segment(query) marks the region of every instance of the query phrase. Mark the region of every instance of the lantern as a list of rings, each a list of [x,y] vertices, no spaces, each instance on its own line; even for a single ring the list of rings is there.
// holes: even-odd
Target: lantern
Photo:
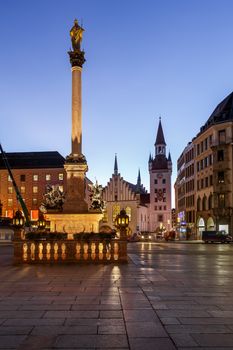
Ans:
[[[129,216],[127,215],[125,210],[123,209],[119,212],[121,213],[117,215],[115,221],[115,226],[119,228],[127,228],[129,224]]]
[[[12,221],[13,226],[18,227],[16,228],[20,228],[24,226],[25,220],[20,210],[17,210],[15,213],[15,214]]]
[[[46,226],[46,222],[42,213],[40,213],[38,221],[37,220],[37,225],[38,229],[43,230]]]

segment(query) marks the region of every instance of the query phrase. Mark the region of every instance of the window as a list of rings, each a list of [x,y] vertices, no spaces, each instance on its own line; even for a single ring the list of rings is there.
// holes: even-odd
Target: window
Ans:
[[[37,186],[33,186],[33,193],[38,193],[38,187]]]
[[[197,155],[201,154],[200,153],[200,144],[198,144],[197,147]]]
[[[129,217],[129,221],[131,221],[131,207],[128,207],[128,205],[125,209],[126,213]],[[142,215],[141,213],[141,217],[142,219]],[[143,221],[143,219],[140,220]]]
[[[199,180],[197,180],[197,190],[199,190]]]
[[[50,181],[51,179],[51,175],[50,174],[46,174],[45,178],[46,176],[46,181]]]
[[[12,207],[13,205],[13,199],[12,198],[8,198],[8,207]]]
[[[8,188],[8,194],[12,194],[13,192],[13,187],[11,186],[9,187]]]
[[[166,210],[166,206],[164,206],[164,210]]]
[[[158,202],[158,200],[155,196],[155,202]]]
[[[218,204],[219,208],[224,208],[225,206],[225,194],[219,194],[218,197]]]
[[[224,161],[224,150],[218,150],[217,157],[219,162],[220,161]]]
[[[162,179],[162,184],[166,184],[166,179],[164,179],[166,178]]]
[[[36,205],[38,201],[37,202],[37,198],[33,198],[32,201],[33,205]]]
[[[213,184],[213,177],[214,176],[210,175],[210,186],[214,185]]]
[[[21,182],[25,182],[26,180],[26,175],[22,174],[20,176],[20,180]]]
[[[226,141],[226,137],[225,130],[219,130],[219,134],[218,132],[219,138],[219,144],[224,144]]]
[[[164,196],[163,201],[164,202],[166,202],[166,198]]]
[[[63,185],[59,185],[59,188],[60,192],[63,192]]]
[[[201,171],[200,170],[200,162],[197,162],[197,172]]]
[[[120,212],[120,205],[114,205],[112,209],[112,221],[115,222],[116,217]]]
[[[206,205],[207,199],[205,195],[202,200],[202,210],[205,211],[206,209]]]
[[[166,193],[166,188],[163,188],[163,193]]]
[[[154,192],[157,193],[157,189],[155,189]]]
[[[26,189],[25,190],[25,186],[21,186],[20,189],[21,194],[24,194]]]
[[[212,165],[212,155],[209,155],[209,165]]]
[[[161,215],[158,215],[158,222],[163,222],[163,215],[159,214]]]
[[[200,163],[200,168],[202,171],[203,167],[203,160],[201,160]]]
[[[209,196],[208,205],[209,210],[213,208],[213,196],[212,194]]]
[[[64,173],[59,173],[58,178],[61,182],[62,181],[64,177],[63,174]]]
[[[33,181],[38,181],[38,176],[39,175],[35,174],[33,176]]]
[[[157,206],[155,206],[154,209],[155,210],[157,211]]]
[[[201,154],[203,151],[203,140],[201,143]]]
[[[212,144],[212,135],[210,135],[209,138],[209,143],[211,147]]]
[[[162,210],[162,206],[159,206],[159,210],[161,211]]]
[[[203,189],[204,185],[204,179],[201,179],[201,189]]]
[[[205,187],[208,187],[208,177],[206,177],[205,180]]]
[[[11,182],[12,182],[12,180],[9,174],[8,177],[8,181]]]
[[[224,171],[220,171],[219,173],[218,171],[218,183],[221,184],[225,182],[224,175]]]
[[[201,209],[201,201],[200,196],[197,200],[197,211],[200,211]]]
[[[204,146],[205,150],[207,150],[208,145],[208,141],[207,137],[204,141],[204,144],[205,148]]]

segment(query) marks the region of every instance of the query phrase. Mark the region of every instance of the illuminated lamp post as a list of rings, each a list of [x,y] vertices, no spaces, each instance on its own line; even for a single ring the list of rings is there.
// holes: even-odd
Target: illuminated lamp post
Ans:
[[[126,240],[127,237],[126,230],[129,224],[129,217],[124,209],[123,209],[119,212],[121,213],[117,215],[115,221],[115,226],[119,229],[120,233],[120,239],[122,240]]]
[[[17,210],[15,213],[14,218],[13,216],[12,224],[14,232],[14,240],[17,239],[22,239],[22,233],[25,222],[25,220],[20,210]]]
[[[24,226],[25,220],[20,210],[17,210],[15,213],[14,217],[13,218],[12,223],[15,228],[22,228]]]
[[[46,219],[45,221],[44,217],[42,213],[39,214],[39,220],[38,218],[37,224],[38,230],[44,230],[46,226]]]
[[[121,213],[117,215],[115,221],[115,226],[119,229],[120,233],[119,250],[119,257],[118,261],[123,263],[127,263],[128,262],[127,255],[127,235],[126,230],[129,224],[129,217],[124,209],[123,209],[119,212]]]

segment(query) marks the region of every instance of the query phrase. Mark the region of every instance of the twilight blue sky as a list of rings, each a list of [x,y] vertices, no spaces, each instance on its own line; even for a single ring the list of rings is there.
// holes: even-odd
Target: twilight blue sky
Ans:
[[[232,20],[233,8],[232,0],[72,0],[67,1],[63,0],[1,0],[0,5],[0,118],[1,122],[0,139],[6,151],[38,151],[57,150],[64,156],[70,153],[71,111],[71,77],[69,59],[67,53],[70,47],[69,31],[75,17],[83,21],[84,30],[83,47],[86,53],[86,62],[83,69],[83,150],[89,165],[88,177],[92,180],[96,179],[105,186],[113,171],[114,156],[117,152],[120,173],[127,180],[135,183],[139,166],[143,184],[149,189],[148,160],[150,150],[154,154],[154,144],[159,117],[161,115],[167,147],[171,152],[173,163],[173,181],[176,175],[176,161],[188,141],[192,139],[218,103],[233,90],[233,24]]]

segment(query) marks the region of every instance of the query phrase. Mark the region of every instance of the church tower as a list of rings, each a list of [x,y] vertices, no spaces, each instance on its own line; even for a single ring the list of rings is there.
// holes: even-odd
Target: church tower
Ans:
[[[171,230],[171,186],[172,164],[170,152],[167,158],[166,156],[166,144],[162,126],[161,119],[160,117],[155,144],[155,156],[150,155],[148,165],[149,165],[150,183],[150,231],[153,232],[160,230]]]

